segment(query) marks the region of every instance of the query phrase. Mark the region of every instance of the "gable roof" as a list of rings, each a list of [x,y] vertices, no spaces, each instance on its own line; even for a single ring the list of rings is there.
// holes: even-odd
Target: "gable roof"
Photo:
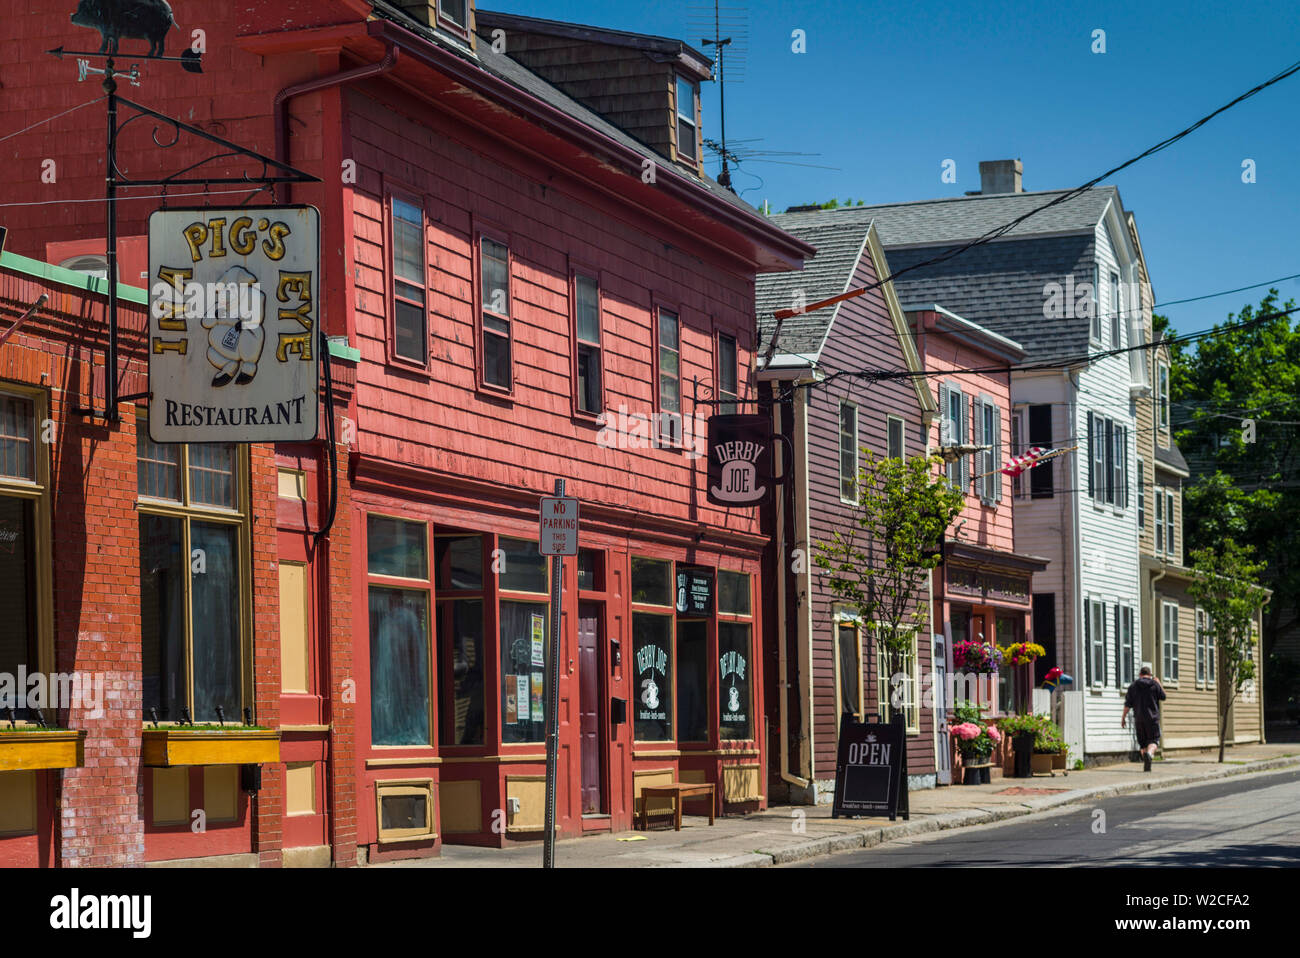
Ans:
[[[774,310],[796,307],[800,298],[805,305],[845,292],[850,287],[855,271],[863,253],[871,223],[862,223],[817,225],[788,231],[816,248],[816,255],[806,262],[802,271],[759,275],[756,286],[756,310],[758,318],[760,355],[766,350],[776,326]],[[790,317],[783,322],[777,348],[780,353],[806,355],[814,362],[842,304],[833,307]]]
[[[386,40],[400,36],[392,26],[415,36],[444,54],[454,56],[499,84],[504,83],[552,111],[598,135],[602,147],[611,142],[616,150],[634,154],[657,170],[660,189],[681,200],[685,194],[676,187],[677,181],[700,192],[686,201],[705,210],[717,222],[761,240],[760,247],[775,251],[759,269],[788,269],[810,253],[811,249],[774,225],[756,209],[706,175],[699,175],[681,166],[666,164],[662,155],[621,128],[581,104],[509,56],[493,50],[491,43],[477,43],[474,49],[420,22],[388,0],[370,0],[373,13],[369,34]],[[564,134],[549,119],[540,124],[550,132]],[[462,83],[474,74],[466,70],[453,79]],[[602,165],[612,168],[607,155],[594,154]]]
[[[779,214],[771,218],[786,229],[832,222],[875,221],[884,247],[951,245],[974,239],[1071,191],[1055,190],[1002,194],[986,194],[930,200]],[[1112,186],[1098,186],[1031,217],[1004,235],[1009,238],[1083,232],[1095,229],[1110,203],[1118,198],[1118,190]]]
[[[1118,189],[1100,185],[1028,218],[998,239],[976,246],[940,263],[919,266],[1072,191],[1060,190],[1026,193],[984,194],[933,200],[786,213],[771,217],[784,230],[800,233],[819,226],[873,224],[888,252],[897,294],[906,302],[935,302],[986,329],[1018,342],[1032,361],[1088,354],[1088,322],[1063,310],[1060,317],[1045,316],[1046,286],[1073,276],[1076,284],[1090,282],[1097,226],[1113,210],[1121,210]],[[1128,240],[1127,231],[1114,241]]]

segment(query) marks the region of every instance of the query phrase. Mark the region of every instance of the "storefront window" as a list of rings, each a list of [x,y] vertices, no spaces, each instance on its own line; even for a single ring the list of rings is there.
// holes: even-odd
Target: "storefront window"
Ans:
[[[435,585],[438,592],[462,590],[475,591],[483,589],[483,548],[482,537],[478,535],[435,535]]]
[[[723,571],[718,572],[718,612],[723,615],[749,616],[751,612],[750,577],[745,574]]]
[[[506,591],[544,594],[548,593],[547,557],[540,554],[537,542],[500,537],[498,545],[502,552],[499,580],[500,591]]]
[[[481,745],[485,740],[485,663],[483,598],[439,599],[438,606],[438,647],[440,651],[440,742],[444,745]]]
[[[373,515],[367,516],[367,545],[369,574],[423,580],[428,580],[427,548],[426,544],[427,530],[425,523]]]
[[[672,582],[671,563],[664,561],[634,557],[631,560],[631,601],[635,603],[662,606],[672,606]]]
[[[429,724],[430,704],[428,649],[429,635],[429,597],[426,591],[372,586],[369,590],[369,616],[371,691],[371,740],[374,745],[431,745]]]
[[[577,554],[577,585],[580,590],[587,590],[602,591],[604,586],[603,579],[603,554],[597,550],[581,549]]]
[[[242,503],[238,448],[229,444],[195,445],[164,445],[151,442],[143,418],[137,431],[137,471],[139,503],[143,717],[183,722],[182,709],[188,708],[195,723],[238,720],[245,701],[242,614],[245,574],[241,554],[245,518],[237,514]],[[163,512],[150,501],[166,501]]]
[[[32,500],[0,495],[0,613],[6,626],[0,630],[0,672],[16,676],[21,665],[34,672],[37,668],[38,657],[37,634],[38,608],[36,598],[35,573],[35,504]],[[16,704],[14,700],[0,701],[0,707],[6,708]]]
[[[634,738],[639,741],[671,741],[673,737],[671,689],[673,674],[673,662],[671,644],[673,616],[633,611],[632,620],[635,677],[634,694]],[[668,580],[666,575],[663,581],[667,587]]]
[[[428,528],[425,522],[369,514],[367,518],[367,567],[370,575],[410,580],[400,586],[371,582],[369,586],[369,630],[372,745],[431,745],[430,634],[430,601],[427,540]]]
[[[545,742],[546,728],[544,710],[545,667],[548,635],[547,603],[506,601],[500,603],[500,620],[502,692],[502,739],[504,743]]]
[[[718,636],[720,671],[720,733],[722,739],[753,739],[753,725],[751,683],[751,625],[741,623],[719,622]]]
[[[35,430],[35,419],[34,404],[31,400],[11,395],[0,395],[0,476],[23,480],[35,480],[35,459],[33,449],[33,437]]]
[[[678,742],[708,742],[708,676],[709,672],[707,630],[707,621],[702,619],[678,619],[677,630],[676,688],[677,692]]]

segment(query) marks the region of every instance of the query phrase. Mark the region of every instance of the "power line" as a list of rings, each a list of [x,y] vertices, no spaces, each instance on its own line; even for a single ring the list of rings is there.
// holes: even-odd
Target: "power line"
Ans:
[[[1111,356],[1155,348],[1172,343],[1197,341],[1250,328],[1268,321],[1300,311],[1300,306],[1288,310],[1262,315],[1240,323],[1229,324],[1207,331],[1168,338],[1155,342],[1091,353],[1083,356],[1033,364],[1005,365],[975,368],[944,370],[839,370],[831,373],[820,380],[783,385],[782,395],[793,395],[793,390],[826,387],[839,378],[849,377],[874,381],[884,381],[967,374],[1035,372],[1065,369]]]
[[[801,309],[774,310],[773,317],[777,322],[763,365],[770,363],[784,319],[837,303],[861,295],[913,270],[945,261],[977,246],[985,244],[1005,234],[1033,216],[1083,194],[1103,180],[1172,145],[1201,127],[1220,114],[1299,71],[1300,60],[1182,130],[1076,188],[1068,191],[971,241],[932,258],[909,266],[871,284],[842,294]]]
[[[0,142],[3,142],[14,137],[24,134],[38,127],[108,98],[105,96],[101,96],[55,115],[41,120],[21,130],[6,135],[0,138]]]

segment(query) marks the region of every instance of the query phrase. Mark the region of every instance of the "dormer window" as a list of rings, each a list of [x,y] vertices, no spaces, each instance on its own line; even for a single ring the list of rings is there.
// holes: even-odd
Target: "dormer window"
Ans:
[[[438,0],[437,4],[439,21],[441,25],[448,25],[458,28],[463,31],[467,29],[467,0]]]
[[[691,165],[698,164],[696,109],[696,101],[698,93],[697,85],[678,75],[676,98],[677,122],[677,153],[679,159]]]

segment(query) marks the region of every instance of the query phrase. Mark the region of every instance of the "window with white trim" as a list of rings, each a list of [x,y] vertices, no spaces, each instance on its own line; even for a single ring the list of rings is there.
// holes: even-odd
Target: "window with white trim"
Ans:
[[[1122,327],[1121,323],[1122,305],[1120,278],[1118,273],[1111,271],[1110,276],[1111,306],[1110,326],[1111,332],[1111,348],[1117,349],[1122,347],[1121,335]]]
[[[1105,684],[1106,671],[1105,652],[1106,630],[1106,607],[1104,602],[1094,599],[1085,600],[1085,647],[1087,651],[1089,672],[1087,681],[1090,686],[1099,687]]]
[[[1091,449],[1089,479],[1089,494],[1096,503],[1105,503],[1114,505],[1121,509],[1127,507],[1127,429],[1109,418],[1089,412],[1088,421],[1089,448]]]
[[[585,413],[598,414],[602,411],[602,367],[600,293],[598,281],[594,278],[575,272],[574,284],[576,386],[578,410]]]
[[[1178,625],[1179,605],[1175,602],[1162,602],[1161,625],[1162,677],[1165,681],[1177,682],[1179,670],[1179,646]]]
[[[840,500],[856,504],[858,500],[857,482],[858,474],[858,431],[857,408],[854,404],[841,401],[840,408],[839,453],[840,459]]]
[[[1165,552],[1171,559],[1176,557],[1175,522],[1175,491],[1170,489],[1164,489],[1165,501]]]
[[[696,111],[696,103],[697,89],[696,85],[684,77],[678,76],[676,82],[677,153],[679,158],[693,165],[698,162]]]
[[[889,721],[900,709],[904,717],[906,730],[910,733],[919,733],[919,675],[917,649],[917,635],[915,630],[908,630],[911,641],[902,653],[899,661],[892,663],[899,671],[895,674],[891,674],[891,656],[884,644],[882,630],[886,628],[883,624],[875,623],[877,638],[878,709]]]
[[[1114,647],[1116,664],[1115,673],[1117,688],[1126,688],[1134,679],[1133,611],[1131,607],[1116,604],[1114,617],[1115,625]]]
[[[1157,421],[1160,429],[1168,429],[1170,424],[1169,416],[1170,398],[1170,373],[1169,366],[1162,362],[1157,366]]]
[[[906,425],[903,419],[892,415],[887,417],[887,436],[888,458],[905,458],[905,437]]]
[[[720,402],[718,410],[722,415],[735,414],[737,410],[738,386],[738,365],[737,342],[734,336],[720,333],[717,340],[717,366],[718,398]]]
[[[1213,688],[1215,683],[1216,644],[1211,633],[1212,620],[1204,609],[1197,608],[1195,612],[1196,630],[1195,640],[1196,674],[1197,687]]]

